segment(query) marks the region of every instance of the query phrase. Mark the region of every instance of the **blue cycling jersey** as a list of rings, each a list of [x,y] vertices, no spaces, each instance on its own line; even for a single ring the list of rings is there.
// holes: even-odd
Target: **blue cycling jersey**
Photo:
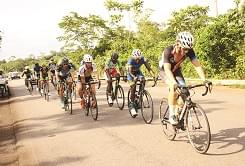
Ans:
[[[144,57],[143,57],[140,59],[138,63],[137,63],[135,59],[131,57],[131,58],[128,59],[128,63],[127,63],[129,67],[132,67],[132,72],[134,73],[140,71],[141,64],[142,65],[146,63],[146,61]]]

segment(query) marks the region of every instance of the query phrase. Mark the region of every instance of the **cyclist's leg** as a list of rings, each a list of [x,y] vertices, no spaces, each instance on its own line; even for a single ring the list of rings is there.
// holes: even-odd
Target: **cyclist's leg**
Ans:
[[[26,89],[28,89],[28,78],[25,78],[24,82],[25,82]]]
[[[129,73],[127,76],[127,79],[130,86],[130,95],[131,93],[130,98],[130,100],[133,104],[135,97],[136,86],[133,79],[133,78]]]
[[[107,95],[108,103],[112,104],[113,103],[112,96],[112,85],[113,87],[112,82],[112,78],[110,73],[108,72],[110,71],[106,72],[105,71],[105,76],[107,83],[107,87],[106,91]]]
[[[81,81],[77,83],[77,85],[78,93],[81,99],[80,103],[81,109],[84,109],[85,107],[84,93],[85,89],[85,85],[84,84],[83,85],[84,81],[80,80]],[[85,80],[84,79],[84,78],[81,77],[81,79]]]
[[[63,108],[64,106],[64,87],[63,87],[61,82],[64,82],[66,78],[64,76],[58,75],[59,82],[58,93],[58,94],[60,98],[60,101]]]
[[[171,124],[176,124],[178,123],[177,118],[175,115],[175,109],[176,105],[177,101],[176,103],[177,94],[175,90],[175,86],[174,83],[172,83],[163,70],[160,70],[160,76],[163,81],[167,84],[169,89],[168,98],[169,114],[169,120]]]
[[[46,76],[45,80],[47,83],[47,89],[48,95],[50,95],[49,92],[49,78],[50,77]]]
[[[181,71],[177,73],[175,77],[178,84],[182,86],[186,86],[186,83]],[[175,114],[178,115],[178,112],[181,107],[182,109],[183,103],[184,105],[182,98],[181,97],[177,97],[176,101],[177,100],[175,111]],[[186,88],[187,95],[189,95],[189,92]]]

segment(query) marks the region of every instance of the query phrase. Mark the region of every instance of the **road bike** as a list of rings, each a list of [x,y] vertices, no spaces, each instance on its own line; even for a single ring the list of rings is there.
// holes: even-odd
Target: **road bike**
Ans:
[[[125,104],[125,100],[124,91],[121,85],[120,84],[120,78],[124,78],[125,80],[126,76],[119,76],[121,77],[113,78],[112,79],[112,85],[111,96],[110,97],[107,91],[106,90],[106,95],[107,101],[109,106],[111,107],[113,106],[113,102],[116,100],[117,105],[120,110],[122,110],[123,109]],[[112,99],[112,103],[109,103],[108,98],[109,100],[109,97],[113,98]],[[115,83],[114,85],[113,83],[114,81]]]
[[[202,96],[206,96],[209,91],[211,94],[212,87],[212,83],[210,82],[207,84],[203,84],[191,85],[183,87],[184,86],[178,86],[176,91],[180,92],[178,96],[178,100],[182,100],[183,106],[179,110],[177,114],[178,123],[175,125],[170,124],[169,119],[169,111],[168,102],[166,98],[163,98],[160,105],[159,116],[161,124],[163,128],[163,132],[166,137],[170,140],[174,140],[176,136],[180,129],[181,130],[185,131],[187,127],[187,130],[188,138],[191,144],[197,152],[203,154],[207,152],[209,148],[210,144],[211,136],[210,128],[209,124],[208,119],[203,108],[198,104],[192,101],[191,96],[189,91],[192,89],[193,91],[194,92],[194,88],[204,86],[206,89]]]
[[[27,89],[28,91],[32,96],[33,90],[32,78],[26,78],[27,84]]]
[[[92,86],[94,84],[99,84],[98,87],[99,90],[100,86],[100,82],[98,81],[90,81],[86,83],[83,83],[84,86],[85,84],[85,92],[83,96],[85,100],[85,109],[84,111],[86,116],[88,116],[90,112],[93,119],[96,120],[97,120],[98,116],[98,109],[97,100],[95,94],[93,93]]]
[[[154,111],[153,102],[152,98],[150,94],[145,88],[145,82],[149,80],[146,80],[142,77],[139,78],[137,78],[134,82],[136,87],[135,96],[134,106],[136,110],[136,112],[139,110],[141,110],[141,114],[145,123],[149,124],[152,122],[153,118]],[[130,108],[130,104],[132,104],[131,97],[131,89],[129,89],[128,94],[128,102],[129,112],[132,118],[134,118],[138,115],[132,115]],[[157,79],[153,78],[154,83],[152,86],[153,88],[156,84],[156,80]]]
[[[73,113],[73,109],[72,106],[73,108],[72,93],[72,89],[70,83],[72,82],[71,79],[73,78],[69,78],[69,77],[63,81],[60,82],[60,88],[63,89],[64,105],[64,107],[65,111],[69,111],[71,115]]]

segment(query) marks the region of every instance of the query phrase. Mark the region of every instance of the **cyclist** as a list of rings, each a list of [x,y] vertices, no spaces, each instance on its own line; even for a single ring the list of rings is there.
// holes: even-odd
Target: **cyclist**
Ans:
[[[30,69],[29,70],[29,66],[25,66],[24,71],[23,71],[21,76],[23,77],[25,74],[25,84],[27,91],[28,89],[28,79],[32,79],[32,73]]]
[[[62,107],[63,109],[64,107],[64,99],[63,95],[64,90],[60,84],[62,82],[66,82],[69,86],[70,87],[72,86],[73,80],[71,72],[72,69],[75,69],[74,65],[69,63],[69,59],[65,57],[61,59],[58,63],[56,73],[56,77],[58,80],[57,88],[58,94],[59,95]]]
[[[0,85],[4,86],[5,90],[6,93],[6,91],[9,92],[8,83],[7,77],[6,79],[3,72],[4,71],[0,69]]]
[[[47,81],[48,85],[47,83],[48,87],[48,95],[50,95],[49,92],[49,83],[48,82],[49,78],[48,74],[49,68],[44,64],[43,64],[40,71],[41,73],[40,81],[41,83],[41,92],[43,95],[43,87],[44,81]]]
[[[131,99],[131,103],[129,104],[130,110],[132,115],[135,116],[138,114],[137,111],[136,106],[134,100],[135,100],[135,96],[136,86],[135,81],[138,79],[144,82],[145,82],[144,76],[140,69],[140,67],[144,64],[147,69],[152,77],[154,77],[154,73],[151,68],[149,63],[148,60],[146,60],[139,49],[134,49],[131,56],[128,60],[128,71],[127,80],[129,81],[131,94],[130,99]]]
[[[93,62],[93,59],[91,55],[89,54],[85,54],[82,61],[81,60],[80,67],[78,73],[78,89],[79,95],[81,99],[80,103],[81,105],[81,109],[84,109],[85,107],[85,101],[83,97],[85,89],[85,87],[84,83],[88,83],[88,82],[93,80],[92,75],[92,74],[96,72],[96,66]],[[92,86],[92,90],[95,95],[95,86],[94,84],[90,86]],[[96,79],[99,80],[99,76],[97,72],[96,78],[97,77]],[[92,106],[95,107],[96,107],[96,103],[92,103]],[[100,82],[99,83],[100,85]]]
[[[55,59],[51,59],[48,65],[48,66],[50,73],[51,79],[51,83],[54,83],[53,80],[55,76],[56,64],[54,60]]]
[[[36,91],[37,89],[37,91],[41,89],[38,88],[40,88],[40,84],[39,86],[40,82],[40,75],[41,65],[40,67],[39,63],[35,63],[33,70],[34,71],[34,75],[37,81],[36,83],[37,85]]]
[[[176,86],[178,85],[185,86],[185,80],[182,74],[181,69],[181,64],[188,56],[195,68],[200,78],[204,81],[206,80],[205,75],[201,66],[197,58],[193,49],[193,45],[194,39],[191,33],[189,32],[181,32],[177,35],[176,39],[176,43],[175,44],[168,47],[163,51],[161,59],[159,63],[160,71],[160,75],[162,79],[163,80],[168,84],[169,88],[168,100],[169,110],[169,120],[172,125],[176,125],[178,123],[177,116],[177,97]],[[208,82],[207,80],[206,83]]]
[[[120,62],[118,61],[118,57],[119,57],[118,53],[114,52],[113,52],[110,59],[107,60],[105,64],[105,74],[107,82],[107,93],[109,97],[108,100],[109,103],[113,103],[112,98],[112,92],[111,94],[112,88],[112,78],[120,79],[120,75],[122,74],[123,76],[122,66]]]

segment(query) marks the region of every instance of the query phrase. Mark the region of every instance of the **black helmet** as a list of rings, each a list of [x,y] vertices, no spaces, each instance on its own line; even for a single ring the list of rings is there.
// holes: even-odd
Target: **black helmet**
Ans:
[[[35,66],[39,66],[39,63],[35,63]]]
[[[119,56],[117,52],[113,52],[111,56],[111,59],[115,61],[117,60]]]
[[[66,57],[62,59],[62,64],[68,64],[69,62],[68,57],[67,59]]]

